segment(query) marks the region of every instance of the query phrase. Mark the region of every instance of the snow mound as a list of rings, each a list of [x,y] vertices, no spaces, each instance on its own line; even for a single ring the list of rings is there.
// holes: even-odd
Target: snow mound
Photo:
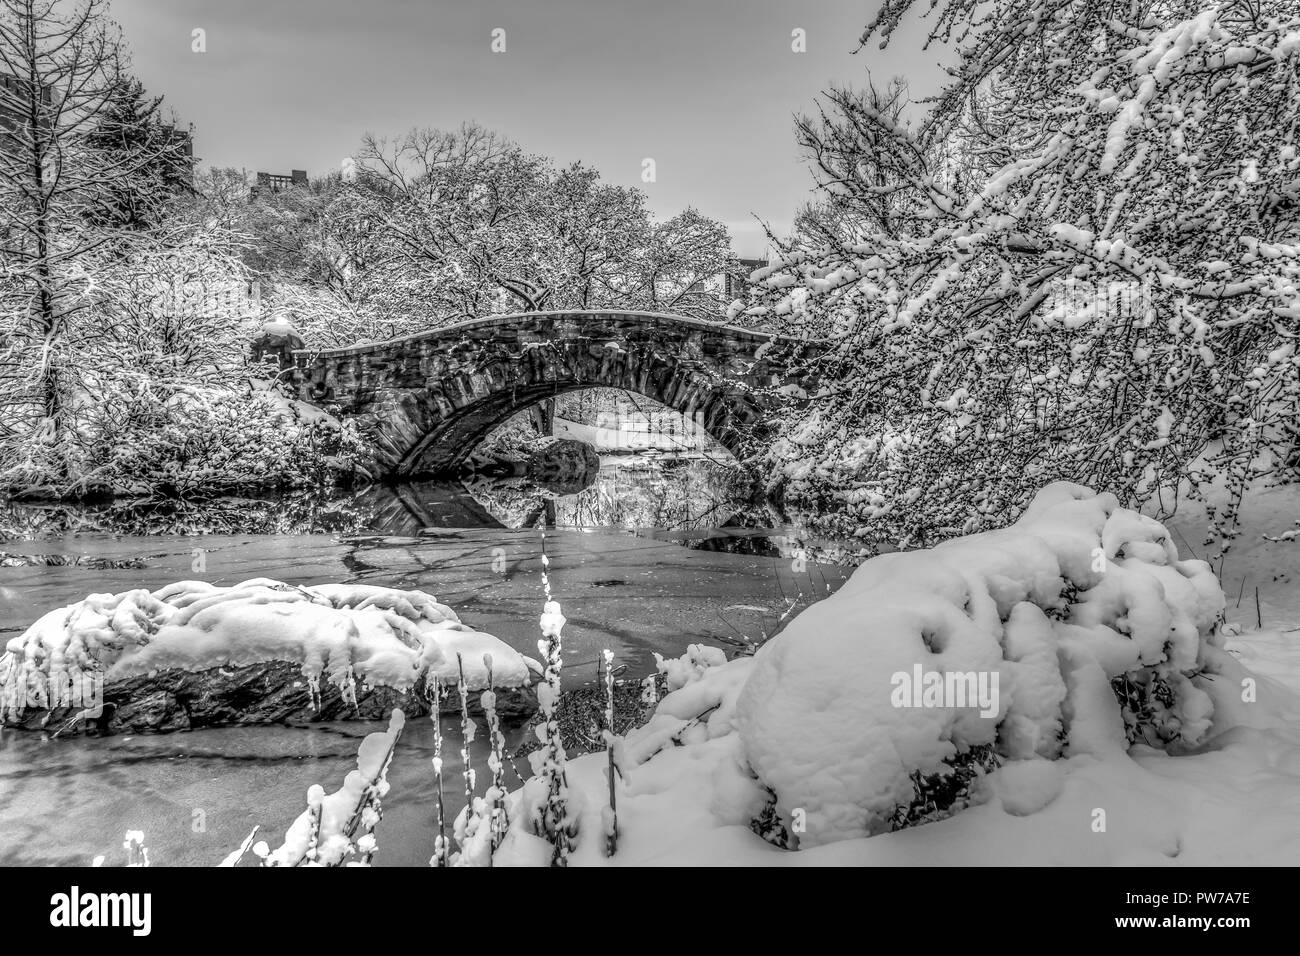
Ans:
[[[1062,792],[1065,774],[1060,761],[1035,760],[1013,761],[1000,768],[987,779],[988,790],[999,799],[1002,808],[1006,813],[1017,816],[1026,816],[1041,811],[1055,800]]]
[[[303,343],[301,335],[289,316],[282,313],[274,316],[263,324],[259,331],[260,336],[275,340],[290,341],[296,339],[299,346]]]
[[[895,811],[913,798],[914,774],[945,773],[953,759],[977,746],[994,747],[1001,757],[1019,760],[1123,752],[1129,743],[1196,745],[1210,728],[1213,702],[1190,678],[1204,665],[1224,603],[1223,593],[1207,563],[1181,560],[1164,526],[1084,487],[1058,482],[1042,490],[1020,520],[1007,529],[958,538],[927,550],[882,555],[863,564],[841,590],[803,612],[780,635],[759,649],[736,704],[735,720],[748,766],[776,797],[775,810],[782,820],[807,819],[800,845],[809,847],[888,831]]]
[[[114,594],[92,594],[80,602],[48,613],[8,644],[0,660],[0,720],[17,719],[27,706],[46,708],[68,701],[88,699],[82,690],[91,681],[127,678],[169,668],[197,671],[219,666],[240,666],[275,660],[298,663],[315,691],[323,674],[352,700],[357,682],[409,691],[422,674],[450,685],[459,678],[458,656],[471,691],[488,686],[484,654],[491,654],[494,686],[511,687],[530,683],[529,661],[499,639],[461,623],[454,611],[426,593],[344,583],[300,587],[260,578],[225,588],[196,580],[175,583],[153,592],[141,589]]]

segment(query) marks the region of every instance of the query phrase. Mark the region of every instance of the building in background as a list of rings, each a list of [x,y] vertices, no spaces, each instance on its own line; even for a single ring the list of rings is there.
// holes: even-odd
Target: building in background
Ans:
[[[704,288],[711,294],[720,297],[726,305],[736,300],[747,300],[754,286],[750,281],[750,275],[757,269],[767,267],[770,263],[768,259],[747,258],[737,258],[733,268],[724,270],[710,276],[704,283]]]
[[[308,178],[306,170],[291,170],[290,174],[275,174],[264,172],[257,172],[256,184],[253,188],[252,195],[278,192],[289,188],[308,185]]]
[[[0,136],[11,135],[20,129],[25,129],[31,121],[26,112],[31,80],[7,74],[0,74]],[[172,184],[193,185],[195,163],[192,127],[184,128],[174,124],[161,126],[161,144],[155,144],[170,153],[169,165],[174,165],[174,173],[169,172],[168,178]],[[42,88],[41,105],[46,108],[53,108],[54,89],[51,85]],[[47,114],[41,117],[48,124],[50,120]]]
[[[724,274],[723,279],[723,285],[725,296],[729,299],[745,298],[750,285],[749,278],[752,272],[769,265],[769,261],[764,259],[748,259],[742,258],[737,260],[737,268]]]

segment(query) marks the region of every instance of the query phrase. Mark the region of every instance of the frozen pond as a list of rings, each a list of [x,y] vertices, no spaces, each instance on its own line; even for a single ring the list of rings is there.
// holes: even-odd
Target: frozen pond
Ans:
[[[96,855],[105,855],[108,866],[122,862],[122,834],[129,829],[143,829],[153,865],[214,866],[257,825],[260,836],[276,847],[292,820],[305,808],[305,790],[315,782],[333,792],[354,765],[357,748],[366,733],[384,730],[385,724],[358,721],[295,727],[226,728],[172,734],[47,740],[34,733],[5,732],[0,742],[0,865],[88,865]],[[393,788],[384,802],[376,865],[427,865],[436,833],[432,726],[428,718],[408,720],[388,775]],[[449,820],[464,804],[458,736],[452,734],[456,721],[444,718],[444,795]],[[474,764],[482,774],[487,752],[481,737],[474,745]],[[506,780],[513,789],[521,778],[507,762]],[[528,773],[527,761],[519,760],[519,772]],[[508,741],[512,749],[520,736],[517,731]]]
[[[589,488],[567,495],[507,482],[470,487],[438,483],[368,491],[339,502],[214,502],[212,508],[187,510],[182,522],[160,511],[153,523],[220,527],[225,533],[123,534],[149,524],[115,506],[76,512],[26,508],[9,514],[10,531],[20,524],[31,536],[0,543],[8,567],[0,567],[0,637],[16,637],[41,614],[96,592],[158,587],[177,580],[198,579],[226,585],[261,576],[303,585],[337,580],[428,591],[457,611],[464,621],[535,657],[542,600],[541,555],[545,547],[553,593],[565,608],[565,684],[592,683],[601,649],[610,648],[631,677],[653,672],[655,651],[673,657],[697,641],[728,647],[773,634],[798,610],[839,586],[852,568],[811,559],[826,543],[809,542],[768,508],[734,496],[727,480],[700,462],[612,462]],[[85,863],[99,853],[116,862],[124,829],[143,829],[156,863],[214,864],[258,823],[272,843],[303,807],[305,790],[314,782],[335,790],[351,765],[361,736],[381,726],[351,722],[305,726],[215,729],[168,735],[44,740],[40,734],[8,731],[0,736],[0,864]],[[432,724],[425,719],[409,721],[392,768],[393,790],[380,831],[379,864],[424,864],[433,850]],[[452,813],[462,804],[455,721],[444,718],[447,796]],[[296,528],[261,534],[267,520],[295,515]],[[260,533],[230,529],[242,511]]]

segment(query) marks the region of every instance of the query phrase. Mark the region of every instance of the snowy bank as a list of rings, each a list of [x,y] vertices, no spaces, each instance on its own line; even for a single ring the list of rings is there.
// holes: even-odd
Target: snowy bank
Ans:
[[[73,605],[49,612],[10,642],[0,660],[0,720],[17,722],[28,708],[47,710],[77,703],[92,710],[96,687],[168,671],[193,672],[274,662],[295,664],[319,703],[322,677],[340,690],[345,701],[355,704],[358,687],[384,687],[407,693],[422,679],[453,686],[463,670],[470,691],[487,687],[487,656],[491,659],[493,686],[508,688],[528,685],[537,666],[500,640],[464,625],[453,611],[424,592],[357,585],[327,584],[301,588],[266,579],[254,579],[227,588],[196,581],[179,582],[153,592],[142,589],[115,594],[94,594]]]
[[[1300,699],[1294,687],[1245,673],[1217,628],[1225,597],[1205,562],[1181,559],[1164,526],[1077,485],[1057,484],[1044,489],[1017,524],[922,551],[885,555],[866,562],[839,592],[802,613],[754,656],[726,662],[701,650],[664,666],[670,688],[650,722],[616,743],[618,853],[607,858],[605,836],[611,825],[604,753],[567,762],[567,810],[578,833],[571,864],[1162,863],[1293,863],[1300,855]],[[549,862],[550,848],[535,832],[546,783],[538,776],[509,798],[511,828],[495,858],[496,864]],[[935,802],[946,781],[960,783],[947,808]]]

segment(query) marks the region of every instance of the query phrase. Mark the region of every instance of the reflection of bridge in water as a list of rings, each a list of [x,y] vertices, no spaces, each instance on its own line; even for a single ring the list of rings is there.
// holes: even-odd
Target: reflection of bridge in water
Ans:
[[[320,351],[295,351],[293,377],[301,400],[336,408],[342,417],[353,419],[369,444],[370,470],[387,477],[453,473],[484,437],[509,416],[545,398],[580,389],[606,387],[642,394],[694,421],[730,451],[741,455],[762,424],[763,408],[778,388],[795,385],[773,346],[794,343],[766,333],[681,317],[634,312],[551,312],[489,317],[387,342]]]
[[[603,461],[602,467],[581,486],[563,487],[541,485],[524,478],[475,478],[465,482],[438,480],[374,486],[362,492],[364,508],[373,511],[372,526],[386,534],[413,536],[430,530],[481,527],[516,528],[532,527],[541,522],[550,527],[694,530],[716,528],[735,523],[769,525],[779,518],[766,503],[752,502],[748,481],[735,470],[702,458],[643,460],[634,456]]]

